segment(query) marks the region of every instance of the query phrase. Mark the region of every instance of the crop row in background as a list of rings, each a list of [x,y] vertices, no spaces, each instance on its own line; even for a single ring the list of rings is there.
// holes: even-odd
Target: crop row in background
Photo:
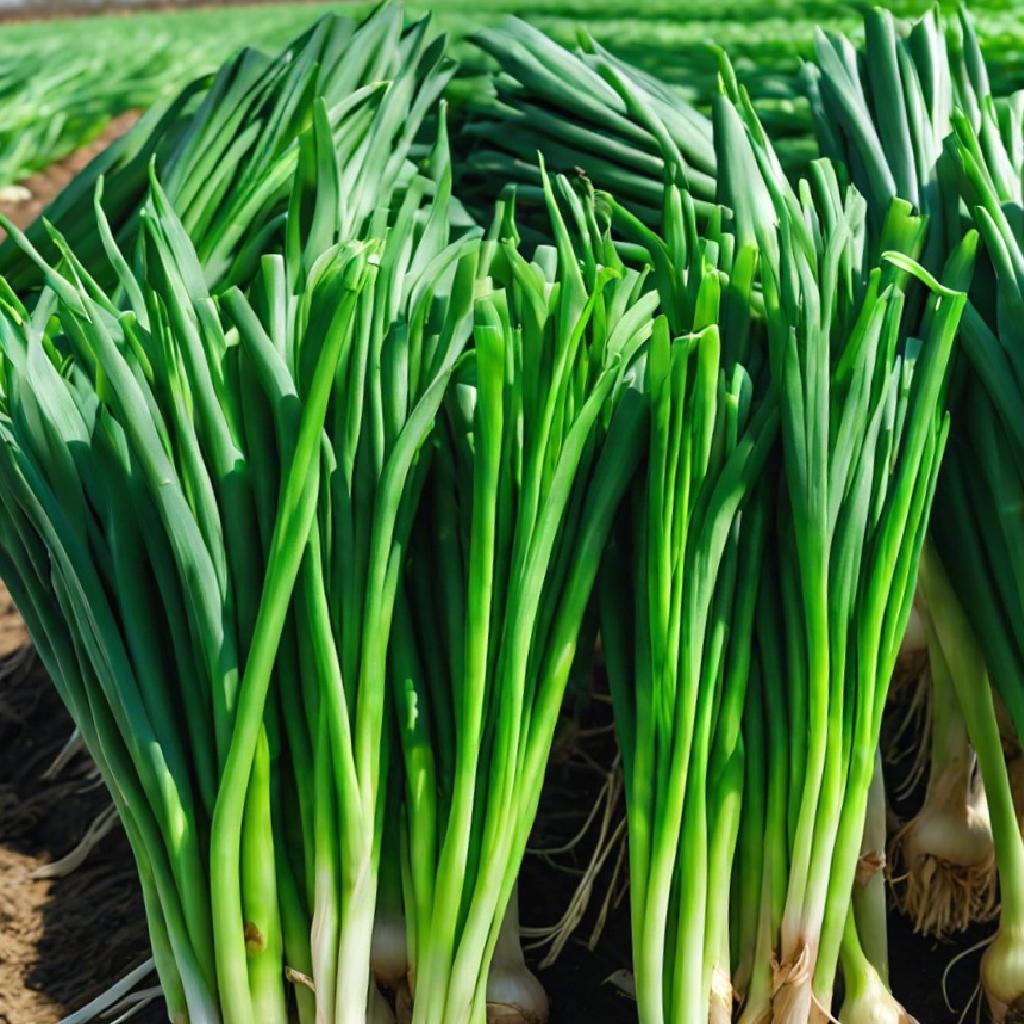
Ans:
[[[6,25],[0,39],[0,187],[15,183],[96,138],[111,118],[174,94],[189,79],[210,72],[243,44],[273,52],[332,5],[297,4],[98,16],[89,19],[85,46],[81,19]],[[759,0],[681,4],[668,0],[498,0],[483,6],[473,0],[441,0],[431,5],[437,27],[452,37],[454,55],[465,61],[464,74],[471,76],[479,66],[479,52],[462,44],[465,35],[508,12],[520,15],[566,46],[584,30],[621,57],[667,80],[698,105],[705,106],[714,93],[718,70],[716,47],[726,48],[787,164],[797,166],[813,153],[808,112],[799,81],[800,59],[810,54],[817,25],[858,36],[860,28],[856,6],[822,0],[765,4]],[[1017,5],[990,0],[972,6],[996,91],[1002,95],[1024,84],[1024,29]],[[898,15],[915,16],[933,5],[918,0],[888,4]],[[371,3],[345,5],[355,17],[368,11]],[[426,4],[410,4],[410,14],[426,13]]]

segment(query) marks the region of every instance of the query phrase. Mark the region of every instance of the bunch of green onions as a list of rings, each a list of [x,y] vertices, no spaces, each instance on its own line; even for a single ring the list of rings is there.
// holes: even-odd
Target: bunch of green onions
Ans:
[[[769,487],[758,482],[776,439],[778,415],[772,390],[753,380],[734,354],[749,350],[750,304],[757,253],[752,245],[735,254],[725,235],[699,237],[692,201],[671,184],[665,192],[665,241],[645,231],[620,208],[620,219],[651,248],[664,314],[657,322],[644,368],[643,385],[651,405],[646,467],[616,530],[603,571],[601,633],[626,781],[634,966],[640,1021],[731,1021],[734,991],[729,927],[733,863],[743,799],[744,754],[741,728],[750,675],[753,622],[761,575]],[[623,585],[633,598],[622,601]]]
[[[800,228],[811,219],[806,206],[798,218],[780,209],[780,271],[764,277],[772,360],[780,388],[786,490],[777,525],[782,550],[796,553],[779,567],[782,605],[803,627],[785,640],[780,658],[793,689],[790,735],[809,735],[806,751],[798,741],[792,748],[789,882],[780,929],[781,974],[772,1016],[791,1021],[828,1013],[838,960],[842,957],[850,1019],[856,979],[869,967],[851,911],[851,893],[858,863],[885,696],[913,601],[918,561],[948,427],[941,395],[965,296],[935,284],[919,340],[900,346],[901,271],[884,266],[870,272],[862,296],[843,296],[842,248],[853,236],[849,222],[862,215],[853,192],[841,208],[834,193],[821,199],[836,234],[816,247]],[[904,207],[892,207],[894,243],[907,238]]]
[[[449,243],[447,140],[442,120],[426,176],[408,170],[393,140],[414,91],[398,83],[371,103],[342,105],[343,142],[322,97],[300,138],[280,229],[269,237],[246,293],[235,287],[212,299],[198,252],[156,179],[139,217],[137,270],[124,258],[97,203],[101,240],[125,304],[115,306],[59,233],[52,233],[62,264],[51,267],[20,232],[14,235],[46,283],[31,311],[6,286],[3,311],[4,575],[116,801],[140,867],[157,967],[173,1020],[285,1023],[293,1006],[301,1020],[365,1021],[373,1009],[370,951],[386,771],[387,625],[416,494],[416,462],[470,329],[477,242],[472,235]]]
[[[466,152],[460,162],[459,189],[470,203],[476,197],[485,211],[505,184],[514,183],[521,198],[543,208],[542,172],[536,157],[539,151],[550,169],[569,175],[585,175],[595,188],[608,191],[648,225],[658,226],[662,211],[662,188],[666,171],[661,142],[643,115],[649,110],[672,139],[673,158],[699,211],[710,214],[715,194],[715,158],[710,121],[665,84],[611,55],[591,39],[585,49],[567,50],[521,19],[510,17],[473,35],[472,42],[498,64],[498,72],[471,96],[459,142]],[[638,110],[616,85],[624,78],[642,98]]]
[[[961,925],[993,914],[991,871],[994,851],[1002,903],[999,928],[982,961],[982,981],[995,1019],[1002,1020],[1024,996],[1020,883],[1021,841],[988,673],[1013,726],[1015,745],[1023,741],[1020,573],[1017,568],[1020,495],[1020,430],[1015,426],[1022,398],[1016,365],[1021,254],[1020,232],[1010,211],[1021,202],[1021,98],[996,101],[990,94],[988,75],[968,16],[962,10],[956,24],[945,26],[930,14],[902,36],[889,16],[878,11],[867,18],[865,52],[859,63],[849,43],[839,38],[819,47],[820,72],[814,74],[818,132],[826,147],[842,147],[851,175],[870,199],[876,223],[893,193],[914,202],[929,219],[925,261],[933,271],[975,241],[972,233],[960,240],[965,207],[978,231],[987,256],[975,280],[962,328],[962,355],[957,362],[951,398],[953,431],[937,494],[931,533],[933,544],[922,580],[934,690],[931,775],[924,807],[899,837],[909,871],[928,877],[911,881],[912,906],[923,926],[933,930],[955,917]],[[858,79],[854,68],[863,68],[871,81]],[[981,782],[973,778],[975,753]]]
[[[976,125],[964,111],[955,111],[946,150],[957,171],[956,179],[988,258],[985,275],[978,283],[962,329],[965,370],[956,406],[959,426],[940,486],[932,534],[935,548],[924,583],[934,630],[931,640],[932,657],[946,664],[977,757],[986,794],[1001,897],[999,927],[982,960],[982,981],[993,1016],[999,1022],[1016,1012],[1024,998],[1024,850],[989,679],[1007,712],[1018,748],[1024,744],[1024,649],[1021,645],[1021,625],[1024,620],[1024,565],[1020,562],[1022,478],[1020,412],[1024,398],[1020,369],[1021,329],[1019,325],[1024,239],[1012,211],[1021,200],[1024,163],[1020,155],[1024,98],[1018,93],[999,110],[991,97],[984,102]]]
[[[568,676],[600,558],[617,506],[640,456],[646,406],[637,388],[635,363],[651,334],[656,296],[644,289],[644,276],[623,266],[590,196],[577,197],[564,179],[542,179],[555,246],[538,248],[530,261],[522,254],[509,205],[500,211],[484,247],[471,350],[459,371],[434,445],[421,522],[415,530],[393,652],[398,723],[405,757],[406,898],[413,1022],[431,1024],[488,1020],[488,1002],[502,1001],[528,1021],[544,1012],[515,991],[490,989],[488,971],[530,833]]]
[[[957,189],[942,160],[943,144],[950,131],[953,110],[962,109],[976,122],[989,91],[987,71],[969,16],[961,8],[955,28],[931,11],[902,32],[890,11],[875,8],[864,15],[864,51],[858,52],[846,36],[817,32],[815,62],[804,66],[804,76],[810,98],[816,136],[823,154],[845,169],[867,203],[872,242],[876,242],[893,198],[904,199],[929,220],[921,261],[934,273],[940,272],[946,256],[962,237]]]
[[[287,893],[287,863],[276,856],[269,821],[282,813],[271,784],[281,752],[276,716],[264,714],[263,700],[313,515],[321,433],[332,379],[352,323],[353,303],[366,278],[368,247],[358,242],[333,245],[312,297],[342,299],[332,331],[296,329],[290,341],[306,357],[305,402],[279,352],[283,373],[276,381],[257,372],[259,354],[245,346],[205,292],[195,255],[160,191],[155,190],[143,213],[142,238],[153,277],[129,292],[143,301],[123,313],[106,300],[68,250],[63,273],[39,263],[48,283],[32,313],[10,296],[4,311],[4,576],[33,632],[38,648],[111,790],[139,865],[156,964],[172,1020],[251,1020],[255,1004],[266,1021],[285,1020],[284,972],[263,967],[281,958],[284,926],[277,892]],[[259,544],[259,471],[252,462],[243,409],[254,402],[278,413],[280,433],[279,485],[266,523],[266,545]],[[211,875],[215,857],[235,875],[232,892]]]
[[[876,10],[865,15],[865,43],[860,54],[845,37],[818,35],[816,64],[804,68],[821,148],[843,164],[868,201],[873,246],[879,247],[878,230],[894,196],[909,202],[927,219],[921,261],[936,273],[963,236],[958,185],[942,146],[951,129],[954,109],[967,110],[975,124],[988,97],[988,77],[969,17],[962,10],[955,26],[930,13],[902,32],[889,12]],[[891,844],[898,903],[913,919],[915,929],[940,937],[992,916],[995,910],[995,879],[992,836],[984,788],[977,771],[960,703],[933,633],[930,665],[928,784],[921,808],[901,828]],[[963,418],[954,414],[951,447],[939,489],[936,531],[941,531],[951,514],[944,501],[953,484]],[[904,316],[904,332],[915,330],[920,304],[913,298]],[[958,378],[968,369],[962,358],[955,362]],[[923,617],[930,618],[919,597]]]
[[[758,637],[767,687],[780,677],[788,681],[772,705],[787,708],[789,781],[785,812],[765,810],[756,820],[772,822],[783,834],[764,843],[775,854],[763,893],[766,947],[752,959],[760,993],[770,990],[772,1019],[797,1022],[828,1014],[841,952],[848,1000],[843,1015],[850,1018],[864,989],[892,999],[868,974],[875,969],[863,954],[863,947],[885,947],[860,934],[850,911],[886,690],[911,609],[919,557],[948,426],[943,413],[946,374],[974,255],[970,237],[949,263],[946,288],[912,262],[920,251],[921,225],[906,203],[892,203],[879,231],[885,262],[865,265],[864,201],[854,189],[842,193],[831,165],[820,161],[797,193],[787,185],[747,99],[734,88],[734,102],[723,97],[716,114],[722,182],[734,192],[756,181],[743,204],[733,203],[739,234],[758,237],[770,366],[779,393],[784,481],[775,520],[779,558],[774,604],[783,610],[783,629],[766,613]],[[909,270],[931,290],[916,337],[905,339],[900,329]],[[779,907],[776,863],[783,848],[789,859],[784,903]],[[769,752],[769,763],[777,766],[788,759]],[[762,975],[777,963],[770,987]],[[869,1001],[864,1013],[879,1012],[877,1000]]]

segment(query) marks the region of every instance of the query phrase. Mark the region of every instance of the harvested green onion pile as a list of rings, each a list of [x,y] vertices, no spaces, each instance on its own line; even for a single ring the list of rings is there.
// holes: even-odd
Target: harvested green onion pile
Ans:
[[[658,131],[668,135],[672,157],[698,207],[707,211],[715,198],[715,158],[710,121],[668,88],[590,41],[588,51],[569,52],[520,19],[510,17],[495,27],[482,30],[474,37],[476,44],[498,64],[499,73],[469,100],[463,145],[469,144],[460,169],[462,191],[486,205],[509,183],[517,184],[520,197],[541,200],[539,151],[553,170],[587,175],[596,187],[610,191],[648,224],[658,224],[662,211],[661,196],[666,170]],[[627,88],[614,88],[618,82],[629,83]]]
[[[633,981],[640,1024],[895,1022],[908,1015],[889,988],[885,856],[901,866],[895,900],[919,930],[944,937],[1000,915],[981,975],[995,1019],[1015,1020],[1024,1005],[1024,853],[1011,763],[1024,747],[1024,377],[1017,338],[1024,318],[1024,99],[994,97],[968,15],[903,26],[882,12],[867,15],[863,55],[843,36],[824,36],[804,77],[823,155],[794,182],[725,56],[711,118],[587,38],[575,54],[514,19],[477,36],[491,72],[448,92],[457,67],[429,25],[386,3],[358,25],[329,14],[273,59],[248,50],[149,115],[78,178],[41,221],[0,248],[0,570],[111,794],[137,860],[157,970],[171,1020],[196,1024],[540,1024],[550,1010],[519,946],[517,890],[571,676],[611,703],[626,798]],[[887,696],[914,643],[928,648],[930,671],[914,683],[926,728],[912,735],[927,783],[915,814],[887,837]]]
[[[697,233],[693,201],[672,185],[665,197],[666,242],[648,234],[653,257],[666,269],[659,283],[664,316],[658,319],[647,356],[643,386],[651,404],[647,465],[605,559],[601,626],[627,787],[634,963],[638,1002],[643,1020],[730,1020],[733,1000],[729,922],[730,884],[741,811],[744,767],[741,732],[750,674],[753,624],[761,571],[767,512],[774,494],[762,472],[777,439],[778,407],[769,381],[752,377],[740,360],[751,355],[749,304],[757,260],[753,245],[732,253],[726,236],[702,238]],[[631,604],[620,599],[624,581],[634,598]]]

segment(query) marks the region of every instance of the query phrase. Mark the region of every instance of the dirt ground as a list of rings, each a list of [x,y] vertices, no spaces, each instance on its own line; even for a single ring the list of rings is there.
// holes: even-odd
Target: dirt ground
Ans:
[[[33,879],[33,872],[70,852],[110,801],[102,785],[94,778],[88,758],[80,754],[52,781],[43,777],[74,728],[34,653],[5,588],[0,594],[0,1024],[54,1024],[64,1013],[86,1002],[147,956],[147,940],[142,905],[127,844],[119,829],[102,841],[80,868],[64,879]]]

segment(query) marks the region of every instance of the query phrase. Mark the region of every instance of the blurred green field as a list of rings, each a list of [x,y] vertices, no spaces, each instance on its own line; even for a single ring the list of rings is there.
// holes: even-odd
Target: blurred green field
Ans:
[[[322,12],[340,5],[290,4],[112,15],[7,24],[0,35],[0,186],[16,182],[91,140],[120,112],[144,108],[210,70],[243,45],[276,51]],[[767,3],[763,0],[704,0],[683,4],[675,0],[444,0],[409,3],[413,16],[433,11],[437,27],[456,40],[455,50],[470,77],[483,59],[465,39],[476,27],[510,13],[526,18],[561,42],[571,44],[583,30],[620,56],[671,82],[698,105],[708,103],[717,82],[715,46],[728,51],[771,132],[794,152],[809,144],[806,106],[799,92],[798,63],[810,51],[817,26],[858,34],[864,4],[816,0]],[[1024,5],[985,0],[971,5],[999,93],[1024,86]],[[917,15],[932,5],[922,0],[896,0],[888,5],[899,15]],[[367,11],[371,3],[344,4],[355,17]]]
[[[230,54],[245,44],[274,49],[282,47],[298,28],[315,16],[312,9],[282,6],[82,18],[8,24],[0,34],[0,184],[9,184],[61,157],[97,136],[112,117],[129,110],[147,107],[162,96],[176,92],[184,82],[219,65]]]

